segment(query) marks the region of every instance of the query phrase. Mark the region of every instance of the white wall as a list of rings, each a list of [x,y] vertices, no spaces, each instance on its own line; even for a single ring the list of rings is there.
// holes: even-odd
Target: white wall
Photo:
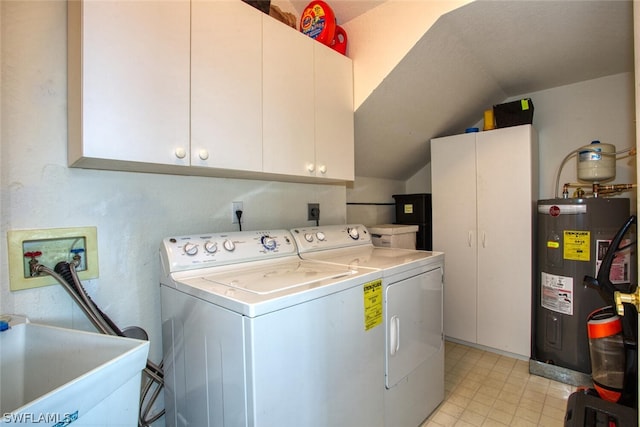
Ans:
[[[196,232],[236,230],[236,226],[231,224],[231,201],[244,201],[244,230],[294,227],[313,224],[307,220],[307,202],[319,202],[321,206],[321,224],[346,222],[346,190],[345,186],[300,184],[71,169],[66,167],[66,1],[0,1],[2,51],[1,74],[0,227],[0,313],[23,313],[35,321],[67,327],[92,329],[61,287],[57,285],[16,292],[9,291],[6,230],[88,226],[97,226],[100,278],[84,283],[97,304],[121,327],[139,325],[149,332],[152,343],[151,358],[157,361],[161,358],[158,249],[162,237]]]
[[[554,198],[556,173],[564,157],[574,150],[588,144],[593,140],[614,144],[618,150],[635,146],[635,129],[634,80],[633,73],[625,73],[523,95],[513,99],[530,97],[535,106],[534,123],[539,135],[540,165],[540,198]],[[609,183],[635,183],[636,169],[635,157],[616,161],[616,179]],[[577,182],[576,161],[574,156],[565,164],[560,177],[560,183]],[[631,205],[635,207],[635,194],[625,192],[624,197],[634,196]],[[585,183],[585,189],[591,189],[590,183]]]
[[[405,182],[401,181],[362,177],[356,177],[355,182],[347,190],[347,222],[352,223],[359,223],[367,226],[391,223],[395,222],[395,201],[392,196],[395,194],[406,194]]]
[[[423,193],[431,193],[431,163],[429,163],[419,171],[413,176],[406,181],[406,190],[408,194]]]
[[[539,199],[553,198],[556,173],[564,157],[574,150],[595,140],[616,145],[617,150],[635,146],[635,130],[634,81],[632,72],[615,75],[518,96],[505,101],[530,97],[535,107],[533,123],[539,134],[539,151],[540,155],[539,174]],[[616,161],[616,180],[605,183],[636,183],[636,161],[634,157]],[[407,181],[407,192],[430,192],[431,184],[429,163],[424,168]],[[564,166],[560,179],[560,185],[566,182],[576,182],[576,160],[573,156]],[[623,193],[619,196],[631,198],[632,211],[635,206],[635,191]],[[482,127],[484,122],[480,121],[472,126]],[[585,190],[591,189],[590,183],[585,183]]]
[[[425,1],[403,0],[395,0],[384,2],[365,13],[347,22],[342,25],[349,36],[348,53],[353,60],[354,74],[354,105],[356,110],[392,70],[433,24],[443,15],[470,2],[472,0],[433,0]]]

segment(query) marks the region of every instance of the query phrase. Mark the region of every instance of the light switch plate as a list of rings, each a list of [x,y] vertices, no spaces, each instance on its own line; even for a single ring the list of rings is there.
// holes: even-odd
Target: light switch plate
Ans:
[[[29,275],[30,270],[29,265],[30,258],[24,253],[35,252],[43,252],[37,259],[39,263],[53,269],[59,261],[71,261],[73,255],[72,251],[78,251],[83,260],[76,270],[80,280],[86,280],[98,277],[97,233],[96,227],[78,227],[76,228],[65,228],[26,230],[9,230],[7,234],[9,259],[10,290],[14,291],[51,285],[59,283],[49,275],[42,275],[33,277]]]

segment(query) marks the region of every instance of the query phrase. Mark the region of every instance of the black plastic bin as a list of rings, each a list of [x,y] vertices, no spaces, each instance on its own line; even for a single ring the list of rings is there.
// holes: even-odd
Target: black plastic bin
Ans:
[[[493,107],[494,115],[497,128],[502,128],[528,124],[532,124],[534,111],[534,106],[530,98],[526,98],[521,100],[495,105]]]
[[[396,224],[418,225],[419,229],[416,235],[416,249],[423,250],[432,250],[432,226],[431,215],[432,209],[431,198],[431,194],[426,193],[408,194],[394,195],[396,211]]]

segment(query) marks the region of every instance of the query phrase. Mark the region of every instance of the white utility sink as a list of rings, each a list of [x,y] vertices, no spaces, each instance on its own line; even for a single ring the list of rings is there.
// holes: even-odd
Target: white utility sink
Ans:
[[[27,323],[16,325],[0,333],[0,415],[0,425],[67,426],[137,426],[141,380],[141,371],[145,367],[149,348],[149,342],[125,338],[35,324]]]

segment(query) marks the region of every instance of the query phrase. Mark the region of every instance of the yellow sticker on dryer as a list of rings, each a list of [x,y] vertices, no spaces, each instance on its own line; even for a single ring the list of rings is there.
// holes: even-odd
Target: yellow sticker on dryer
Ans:
[[[378,279],[364,284],[364,322],[365,330],[369,330],[381,324],[383,320],[383,303],[382,280]]]
[[[578,230],[564,230],[564,243],[563,256],[565,260],[586,261],[590,261],[590,231]]]

